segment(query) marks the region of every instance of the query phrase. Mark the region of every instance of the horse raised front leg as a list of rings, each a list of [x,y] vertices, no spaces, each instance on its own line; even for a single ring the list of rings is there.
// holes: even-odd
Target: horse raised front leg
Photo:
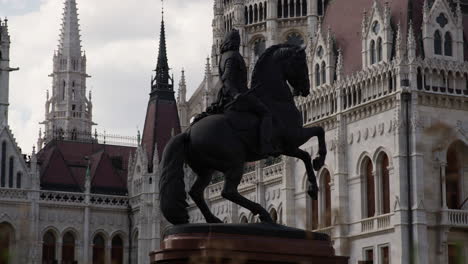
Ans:
[[[318,188],[316,179],[315,174],[313,169],[310,155],[306,152],[298,148],[294,150],[286,153],[285,154],[285,155],[297,158],[302,160],[305,166],[307,174],[308,180],[310,184],[308,188],[308,193],[312,200],[317,200],[318,194]]]
[[[197,178],[190,191],[189,190],[189,194],[200,210],[205,218],[207,223],[222,223],[222,221],[214,215],[212,213],[207,205],[205,201],[203,192],[210,182],[212,177],[212,171],[207,171],[199,170],[194,172],[197,174]]]
[[[243,175],[243,165],[239,166],[239,167],[227,172],[225,175],[225,182],[224,187],[222,193],[222,197],[223,197],[251,211],[253,215],[259,215],[259,219],[263,222],[274,223],[274,222],[270,215],[261,205],[250,200],[246,198],[239,194],[238,190],[238,186],[240,182]]]
[[[313,167],[315,171],[318,171],[324,166],[327,153],[327,150],[325,138],[325,132],[323,128],[321,127],[311,127],[309,128],[303,128],[301,132],[301,136],[296,145],[299,146],[303,145],[305,143],[311,138],[315,136],[318,138],[318,146],[319,144],[318,156],[313,161]]]

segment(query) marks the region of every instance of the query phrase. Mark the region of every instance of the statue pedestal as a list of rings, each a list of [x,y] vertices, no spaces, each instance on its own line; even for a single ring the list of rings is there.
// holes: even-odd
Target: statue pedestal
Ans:
[[[201,225],[190,225],[176,226],[167,230],[160,249],[150,254],[152,264],[183,264],[187,263],[200,264],[224,263],[228,264],[299,264],[348,264],[348,257],[336,257],[328,235],[309,232],[277,225],[263,224],[230,225],[224,224],[203,224]]]

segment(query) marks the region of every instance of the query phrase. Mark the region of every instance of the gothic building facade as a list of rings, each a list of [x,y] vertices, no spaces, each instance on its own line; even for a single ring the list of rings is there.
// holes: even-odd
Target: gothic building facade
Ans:
[[[9,73],[15,69],[10,68],[9,61],[10,39],[6,20],[0,22],[0,227],[0,263],[17,264],[21,263],[66,264],[84,263],[109,264],[149,263],[149,253],[159,247],[162,221],[158,207],[158,172],[159,156],[170,137],[180,131],[176,102],[167,59],[164,20],[161,24],[160,49],[156,70],[156,77],[152,79],[146,120],[142,139],[122,138],[115,139],[108,135],[99,135],[91,130],[93,126],[91,94],[86,88],[86,79],[90,77],[86,72],[87,59],[81,45],[77,5],[76,0],[66,0],[64,9],[58,50],[53,55],[52,91],[50,97],[48,91],[45,106],[44,134],[40,132],[37,147],[29,158],[22,154],[8,125],[8,111]]]
[[[207,61],[204,79],[190,98],[186,98],[187,84],[183,78],[179,85],[178,109],[182,128],[186,128],[193,117],[214,101],[216,94],[215,84],[219,79],[218,70],[219,46],[225,33],[232,28],[240,30],[242,41],[241,52],[251,73],[255,61],[268,46],[280,43],[307,44],[311,95],[296,100],[305,126],[320,126],[325,127],[329,151],[325,166],[316,174],[320,188],[318,201],[312,201],[306,194],[307,184],[304,166],[301,161],[287,157],[272,159],[247,165],[239,189],[243,195],[267,208],[278,222],[290,226],[327,233],[331,236],[337,254],[350,256],[350,263],[410,263],[410,257],[417,263],[462,263],[468,259],[468,169],[467,165],[468,143],[468,99],[468,52],[465,40],[468,29],[468,2],[444,0],[396,0],[387,2],[379,0],[266,0],[214,0],[213,43],[211,62]],[[209,186],[205,195],[211,208],[217,216],[227,222],[244,223],[258,221],[251,213],[221,198],[222,178]],[[314,157],[319,147],[314,138],[302,147]],[[191,203],[191,222],[205,221],[198,209]],[[188,176],[188,184],[193,180],[193,176]]]

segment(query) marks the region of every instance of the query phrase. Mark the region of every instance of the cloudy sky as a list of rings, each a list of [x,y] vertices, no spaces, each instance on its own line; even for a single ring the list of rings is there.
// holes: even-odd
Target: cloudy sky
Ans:
[[[98,131],[127,136],[136,136],[138,127],[142,131],[150,87],[150,78],[156,63],[161,17],[161,0],[77,0],[82,37],[82,45],[88,58],[87,72],[93,77],[88,80],[87,87],[93,91],[93,112]],[[10,86],[10,104],[9,123],[23,152],[30,153],[37,140],[40,123],[44,118],[46,90],[51,89],[51,78],[47,76],[52,72],[52,56],[57,47],[64,0],[0,0],[0,16],[9,18],[9,32],[11,36],[11,67],[21,67],[20,71],[11,73]],[[185,67],[189,96],[202,80],[206,58],[210,54],[212,37],[211,26],[213,0],[165,0],[165,16],[169,63],[173,70],[176,82],[178,84],[181,69]]]

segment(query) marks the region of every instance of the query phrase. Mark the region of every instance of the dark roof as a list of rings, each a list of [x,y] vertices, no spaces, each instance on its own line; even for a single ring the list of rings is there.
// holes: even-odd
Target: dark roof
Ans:
[[[106,145],[88,142],[61,141],[55,140],[47,144],[38,154],[38,162],[40,166],[41,189],[64,191],[73,191],[80,192],[84,191],[86,171],[88,162],[84,157],[88,157],[90,161],[91,189],[92,193],[113,194],[123,195],[127,193],[127,175],[128,161],[131,154],[135,152],[135,148],[123,146]]]
[[[149,166],[152,167],[152,161],[155,151],[155,144],[157,143],[159,159],[161,159],[164,148],[173,135],[178,135],[181,131],[176,101],[172,92],[172,99],[167,100],[158,97],[150,99],[148,105],[144,129],[143,132],[142,143],[146,148],[148,154]]]

